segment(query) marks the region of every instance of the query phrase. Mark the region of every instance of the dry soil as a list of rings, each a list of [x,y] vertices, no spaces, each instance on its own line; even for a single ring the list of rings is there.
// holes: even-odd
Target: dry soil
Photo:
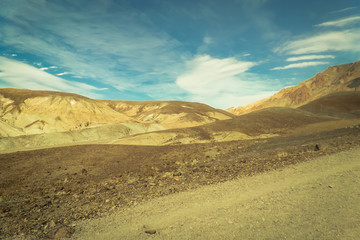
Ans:
[[[103,218],[75,223],[77,230],[73,239],[328,239],[357,239],[360,235],[360,147],[352,150],[328,156],[318,158],[312,161],[285,168],[280,170],[213,185],[152,200],[140,205],[128,208]]]

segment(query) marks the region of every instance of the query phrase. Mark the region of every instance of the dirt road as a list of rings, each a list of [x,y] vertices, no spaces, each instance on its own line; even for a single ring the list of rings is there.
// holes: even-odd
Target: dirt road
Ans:
[[[255,176],[204,187],[194,190],[175,194],[160,198],[154,199],[137,206],[122,210],[116,214],[95,220],[88,220],[76,223],[74,239],[357,239],[360,234],[360,147],[348,151],[315,159],[311,161],[291,166],[280,170],[269,172]],[[156,234],[147,234],[144,230],[156,230]]]

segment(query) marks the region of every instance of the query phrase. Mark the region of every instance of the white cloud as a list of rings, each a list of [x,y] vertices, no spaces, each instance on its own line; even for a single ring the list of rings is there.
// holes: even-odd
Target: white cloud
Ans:
[[[55,69],[58,67],[54,66],[49,66],[51,67],[42,67],[38,69],[44,71],[51,69]],[[35,63],[35,65],[40,66],[43,64]],[[56,74],[59,76],[63,75],[65,74],[60,74],[62,75]]]
[[[52,90],[68,92],[76,93],[95,98],[99,98],[102,96],[93,92],[94,91],[103,90],[90,85],[78,82],[70,81],[66,80],[50,74],[30,65],[14,60],[3,57],[0,57],[0,79],[6,82],[14,87],[22,88],[26,88],[36,90]]]
[[[256,64],[252,62],[240,62],[233,58],[229,58],[221,59],[213,58],[208,55],[201,56],[197,56],[191,61],[187,63],[189,70],[177,78],[176,82],[178,86],[187,91],[194,94],[213,94],[225,90],[231,90],[230,86],[225,86],[227,85],[223,83],[233,83],[238,80],[236,76],[243,73]]]
[[[302,54],[317,53],[329,51],[339,51],[360,52],[360,29],[355,29],[353,30],[335,31],[322,33],[315,36],[310,37],[286,43],[282,46],[276,49],[275,48],[275,52],[284,52],[288,54]]]
[[[360,21],[360,16],[356,16],[354,17],[350,17],[337,20],[333,21],[330,21],[315,25],[315,26],[320,27],[341,27],[345,26],[349,24],[351,24],[357,21]]]
[[[286,59],[286,61],[290,62],[297,61],[309,60],[322,59],[329,59],[327,58],[333,59],[336,57],[332,55],[304,55],[306,56],[291,57]]]
[[[249,53],[245,53],[241,56],[248,57],[246,56],[251,56],[251,54]]]
[[[56,74],[57,76],[61,76],[70,74],[70,72],[64,72]]]
[[[330,13],[340,13],[348,11],[354,9],[358,8],[356,7],[349,7],[347,8],[341,9],[339,10],[333,11]]]
[[[90,3],[85,6],[79,4],[75,1],[67,3],[58,2],[30,1],[23,0],[13,1],[9,0],[0,11],[0,16],[12,24],[0,24],[1,44],[6,47],[12,47],[26,53],[34,55],[44,60],[48,64],[55,64],[68,72],[75,74],[80,78],[92,80],[111,85],[120,85],[124,86],[130,82],[137,83],[128,85],[133,86],[156,79],[169,82],[177,76],[177,70],[182,67],[183,50],[178,41],[152,23],[145,13],[127,7],[123,7],[123,3],[114,1],[103,1],[99,3]],[[125,89],[133,92],[137,89]]]
[[[277,67],[270,69],[273,70],[281,70],[293,68],[303,68],[313,66],[321,65],[326,64],[330,64],[327,62],[322,62],[315,61],[311,62],[306,62],[290,64],[282,67]]]
[[[188,99],[193,101],[204,102],[218,108],[227,108],[231,106],[237,106],[246,104],[253,100],[254,96],[258,96],[260,91],[261,96],[269,96],[274,92],[265,90],[273,83],[266,83],[257,75],[246,72],[258,63],[252,62],[239,61],[234,58],[226,58],[222,59],[214,58],[208,55],[203,55],[201,56],[197,56],[192,60],[187,63],[187,71],[180,75],[176,81],[177,86],[184,90],[189,94]]]

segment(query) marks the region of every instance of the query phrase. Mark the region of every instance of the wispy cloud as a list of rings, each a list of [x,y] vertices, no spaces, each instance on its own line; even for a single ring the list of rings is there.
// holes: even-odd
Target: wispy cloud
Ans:
[[[0,10],[0,17],[4,18],[8,24],[0,24],[1,37],[0,42],[5,46],[10,46],[43,59],[49,64],[53,64],[60,67],[62,71],[74,73],[79,77],[114,86],[128,86],[133,89],[139,84],[157,79],[167,81],[174,79],[183,61],[179,42],[153,24],[146,15],[135,9],[131,9],[131,13],[127,12],[129,7],[124,8],[121,2],[107,1],[100,4],[94,1],[84,5],[80,5],[75,2],[65,4],[57,2],[35,1],[26,1],[22,0],[12,1],[7,1]]]
[[[70,72],[64,72],[56,74],[57,76],[61,76],[70,74]]]
[[[355,22],[360,21],[360,16],[355,16],[353,17],[349,17],[333,21],[330,21],[315,25],[315,26],[320,27],[342,27],[351,24]]]
[[[214,58],[208,55],[195,56],[195,58],[187,63],[187,71],[179,76],[176,81],[177,85],[188,93],[193,101],[199,101],[206,102],[214,106],[222,108],[227,108],[236,105],[243,105],[249,103],[254,99],[254,95],[268,96],[274,92],[265,90],[269,84],[264,83],[257,75],[248,73],[246,72],[251,68],[258,64],[256,62],[240,61],[234,58],[226,58],[222,59]]]
[[[37,68],[21,62],[3,57],[0,57],[0,80],[4,81],[14,87],[21,88],[26,88],[36,90],[52,90],[68,92],[76,93],[95,98],[100,98],[101,94],[96,93],[96,91],[103,90],[88,84],[73,81],[69,81],[58,77],[43,71],[43,70]]]
[[[233,58],[219,59],[210,57],[209,55],[204,55],[195,57],[192,61],[188,62],[188,66],[189,70],[185,73],[178,77],[176,81],[177,85],[191,93],[198,94],[212,94],[224,90],[228,89],[228,87],[223,85],[224,81],[230,82],[231,81],[236,81],[236,76],[246,71],[252,67],[256,65],[256,63],[250,62],[240,62]]]
[[[351,30],[337,31],[333,31],[329,32],[321,33],[317,35],[302,39],[286,43],[282,46],[275,49],[275,53],[276,52],[291,54],[302,54],[317,53],[329,51],[341,51],[360,52],[360,29],[349,29]]]
[[[315,61],[311,62],[307,62],[295,63],[280,67],[275,67],[270,70],[282,70],[294,68],[303,68],[307,67],[320,65],[329,64],[328,62],[322,62]]]
[[[356,7],[347,7],[349,8],[345,8],[338,10],[330,12],[332,13],[341,13],[349,11],[358,8]]]
[[[331,58],[329,59],[333,59],[336,57],[333,55],[307,55],[303,56],[300,56],[287,58],[286,61],[290,62],[297,61],[311,60],[320,59],[326,59]]]

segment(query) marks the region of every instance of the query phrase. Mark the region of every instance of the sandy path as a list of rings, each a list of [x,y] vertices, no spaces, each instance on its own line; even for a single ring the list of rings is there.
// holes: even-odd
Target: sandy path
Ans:
[[[77,230],[74,239],[358,239],[360,232],[360,148],[352,150],[320,158],[280,170],[205,187],[152,200],[140,205],[123,210],[115,214],[100,219],[78,222],[76,226]],[[158,232],[152,236],[144,232],[146,228],[154,229]]]

